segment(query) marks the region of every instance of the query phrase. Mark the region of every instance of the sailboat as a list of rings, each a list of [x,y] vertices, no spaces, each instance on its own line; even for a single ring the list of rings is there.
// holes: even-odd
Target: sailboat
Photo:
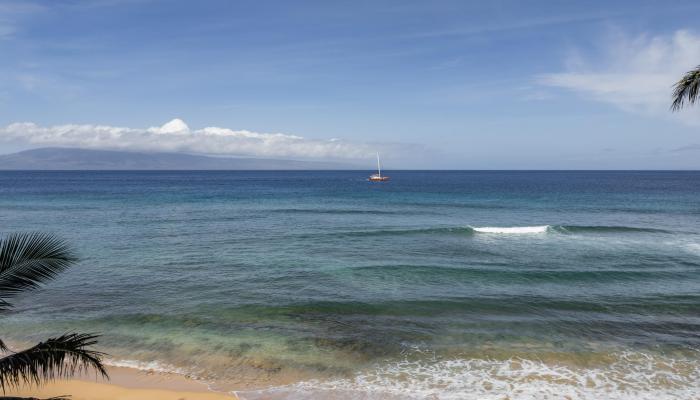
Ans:
[[[381,171],[381,166],[379,157],[379,153],[377,151],[377,174],[373,174],[367,179],[370,181],[374,181],[372,182],[379,181],[388,181],[390,178],[387,176],[382,176]]]

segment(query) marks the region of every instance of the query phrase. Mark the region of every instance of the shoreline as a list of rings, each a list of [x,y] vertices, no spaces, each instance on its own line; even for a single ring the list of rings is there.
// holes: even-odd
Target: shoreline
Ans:
[[[679,355],[656,357],[652,354],[622,352],[601,364],[589,359],[582,364],[568,364],[563,360],[551,359],[547,361],[516,357],[502,360],[470,357],[444,360],[426,364],[419,361],[403,361],[374,371],[370,370],[353,378],[324,381],[312,380],[288,387],[277,387],[271,392],[247,389],[240,386],[219,388],[207,382],[180,373],[120,366],[107,366],[111,380],[105,381],[92,374],[53,382],[41,387],[28,387],[5,392],[5,396],[29,397],[43,399],[68,395],[70,400],[239,400],[245,398],[264,400],[293,398],[304,399],[336,398],[341,399],[422,399],[447,397],[474,400],[485,398],[511,398],[515,400],[563,396],[568,398],[585,399],[611,398],[637,400],[688,399],[700,392],[698,358],[687,359]]]
[[[23,387],[18,390],[8,390],[3,396],[50,398],[56,396],[69,395],[71,400],[191,400],[195,399],[208,400],[235,400],[239,398],[233,393],[218,392],[211,390],[207,384],[176,373],[158,372],[151,370],[142,370],[134,368],[107,366],[110,380],[105,380],[89,375],[81,375],[71,379],[54,381],[40,387],[33,386]]]

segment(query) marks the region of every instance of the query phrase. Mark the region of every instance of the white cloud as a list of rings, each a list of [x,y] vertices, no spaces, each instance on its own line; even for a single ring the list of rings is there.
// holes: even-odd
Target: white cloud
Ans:
[[[593,100],[611,104],[625,111],[652,116],[676,117],[686,123],[700,125],[700,112],[689,110],[672,115],[669,110],[673,84],[686,72],[700,63],[700,36],[686,30],[680,30],[669,36],[651,36],[644,35],[634,38],[619,36],[610,40],[604,46],[601,57],[587,57],[577,52],[573,52],[566,61],[567,69],[563,72],[545,74],[538,77],[538,82],[544,85],[571,90]]]
[[[156,134],[181,134],[186,135],[190,133],[189,127],[182,119],[176,118],[159,127],[153,127],[148,129],[149,132]]]
[[[217,155],[334,159],[360,159],[372,156],[377,149],[377,145],[350,142],[338,139],[322,140],[309,139],[298,136],[279,133],[261,133],[216,127],[191,130],[185,122],[179,119],[175,119],[161,126],[144,129],[98,125],[77,125],[73,124],[44,127],[29,122],[12,124],[0,129],[0,141],[24,144],[32,147],[53,146],[140,151],[184,152]],[[402,145],[391,145],[396,153]]]

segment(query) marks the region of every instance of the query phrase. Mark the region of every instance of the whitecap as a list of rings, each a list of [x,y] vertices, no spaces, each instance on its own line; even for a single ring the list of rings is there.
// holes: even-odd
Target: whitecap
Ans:
[[[472,229],[476,232],[482,233],[503,234],[524,234],[541,233],[545,233],[549,230],[549,225],[543,225],[541,226],[533,226],[511,227],[473,227]]]

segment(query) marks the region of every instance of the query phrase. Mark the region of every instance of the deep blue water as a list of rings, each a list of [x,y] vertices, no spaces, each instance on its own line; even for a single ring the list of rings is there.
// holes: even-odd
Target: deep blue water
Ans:
[[[224,387],[265,387],[300,382],[275,391],[242,393],[247,398],[318,398],[317,390],[334,390],[336,398],[388,397],[493,398],[508,392],[514,399],[572,390],[569,398],[625,398],[685,398],[698,390],[700,368],[700,172],[446,172],[393,171],[389,183],[367,183],[366,172],[0,172],[0,232],[36,230],[54,232],[71,242],[82,259],[79,265],[42,290],[20,298],[14,313],[3,318],[2,334],[20,343],[73,329],[103,332],[101,347],[117,360],[139,363],[155,362],[209,379]],[[595,376],[593,388],[570,383],[565,390],[541,376],[550,368],[565,368],[571,382]],[[673,372],[673,384],[648,378],[660,362]],[[511,379],[521,383],[541,379],[535,389],[498,385]],[[529,371],[541,378],[518,378],[517,371]],[[470,386],[447,385],[443,382],[470,382]],[[634,391],[616,386],[621,380]]]

